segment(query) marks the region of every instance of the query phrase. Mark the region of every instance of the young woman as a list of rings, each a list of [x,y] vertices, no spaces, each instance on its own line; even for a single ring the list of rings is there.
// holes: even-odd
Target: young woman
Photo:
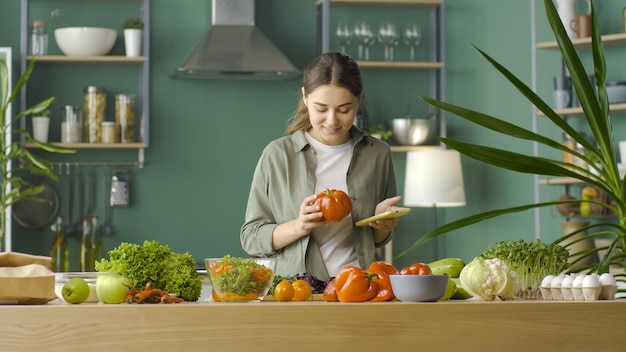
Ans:
[[[307,272],[322,280],[335,276],[341,268],[348,264],[367,268],[375,258],[375,249],[389,242],[398,219],[379,220],[362,227],[353,226],[355,221],[393,209],[402,197],[396,195],[396,184],[390,149],[386,143],[366,135],[353,124],[363,96],[362,77],[357,63],[347,55],[337,52],[320,54],[304,71],[301,98],[287,128],[287,135],[269,143],[264,150],[255,170],[248,201],[245,219],[240,235],[242,247],[251,256],[278,257],[277,274],[284,276]],[[350,197],[353,204],[352,213],[339,222],[319,222],[322,214],[314,202],[317,194],[327,188],[344,190]]]

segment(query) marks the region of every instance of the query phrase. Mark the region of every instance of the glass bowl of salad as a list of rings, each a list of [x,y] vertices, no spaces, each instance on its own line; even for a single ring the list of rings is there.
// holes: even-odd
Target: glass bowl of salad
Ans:
[[[205,264],[213,289],[213,298],[216,301],[229,302],[258,302],[262,301],[273,283],[276,265],[276,258],[244,258],[232,257],[227,255],[221,258],[205,258]]]

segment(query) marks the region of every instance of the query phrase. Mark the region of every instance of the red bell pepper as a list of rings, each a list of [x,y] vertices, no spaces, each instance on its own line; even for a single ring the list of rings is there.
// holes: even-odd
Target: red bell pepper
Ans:
[[[334,281],[338,299],[341,302],[363,302],[368,301],[375,297],[378,293],[379,287],[377,282],[373,278],[379,275],[376,273],[369,273],[365,270],[355,266],[346,266],[339,272]]]
[[[393,300],[395,296],[392,290],[389,275],[394,275],[398,274],[398,270],[392,265],[386,262],[378,261],[371,264],[367,271],[369,273],[374,273],[378,274],[378,277],[374,279],[379,287],[377,295],[370,300],[373,302],[380,302]]]
[[[323,292],[323,296],[326,302],[337,302],[339,301],[337,295],[337,293],[335,285],[335,281],[333,278],[326,286]]]

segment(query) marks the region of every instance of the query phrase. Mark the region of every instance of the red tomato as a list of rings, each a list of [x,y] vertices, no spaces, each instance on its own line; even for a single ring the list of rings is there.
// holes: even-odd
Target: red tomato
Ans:
[[[326,302],[338,302],[338,298],[335,285],[335,281],[333,278],[326,286],[323,292],[323,296]]]
[[[417,262],[408,267],[404,267],[400,272],[401,275],[427,275],[432,274],[431,268],[426,264],[425,263]]]
[[[352,209],[352,202],[348,194],[340,190],[334,189],[326,189],[318,194],[314,204],[319,206],[323,216],[319,221],[337,222],[349,215]]]

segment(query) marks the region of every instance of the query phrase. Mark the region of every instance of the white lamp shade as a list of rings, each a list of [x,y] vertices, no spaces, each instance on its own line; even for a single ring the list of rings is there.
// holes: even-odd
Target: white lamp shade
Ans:
[[[411,207],[453,207],[464,206],[466,203],[460,153],[454,150],[439,149],[437,150],[413,151],[407,153],[404,198],[404,205]]]

